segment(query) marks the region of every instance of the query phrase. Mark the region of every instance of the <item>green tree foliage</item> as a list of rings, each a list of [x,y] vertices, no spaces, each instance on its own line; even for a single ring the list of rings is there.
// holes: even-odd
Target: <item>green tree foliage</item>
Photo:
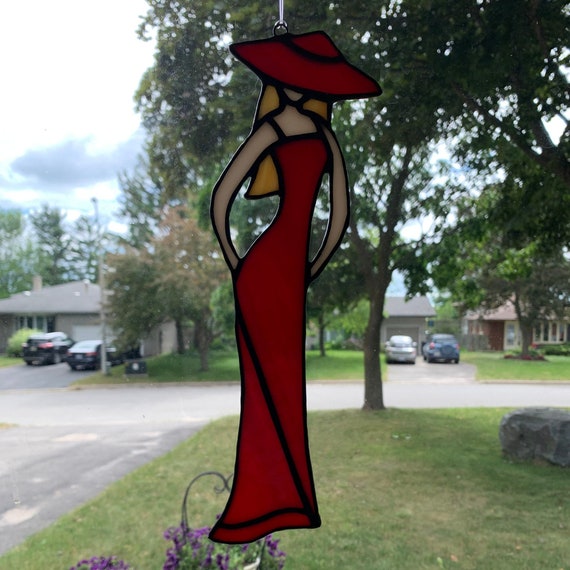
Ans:
[[[123,253],[110,256],[109,263],[116,269],[108,277],[108,285],[114,294],[110,296],[109,306],[114,328],[119,334],[118,340],[123,347],[134,346],[157,326],[170,320],[174,321],[177,329],[178,351],[182,353],[185,349],[184,329],[191,322],[193,326],[195,345],[200,355],[202,368],[208,369],[208,351],[215,334],[211,302],[212,295],[227,274],[224,264],[215,247],[212,233],[201,230],[186,207],[166,208],[155,236],[150,240],[148,247],[137,249],[130,247]]]
[[[160,277],[158,270],[145,250],[140,251],[128,246],[123,253],[109,255],[106,260],[115,270],[108,274],[106,280],[107,287],[113,292],[108,301],[108,312],[113,328],[117,335],[117,345],[122,350],[127,350],[138,346],[141,339],[150,334],[153,328],[164,322],[167,317],[165,305],[159,289]]]
[[[463,309],[490,311],[508,303],[513,303],[522,333],[522,353],[527,354],[532,338],[532,330],[539,321],[556,315],[562,318],[570,302],[570,263],[559,243],[556,249],[551,244],[547,247],[518,231],[506,222],[502,228],[497,222],[497,215],[503,216],[494,205],[504,195],[496,186],[487,188],[478,198],[465,203],[462,219],[449,231],[438,245],[438,249],[445,249],[448,255],[443,257],[435,249],[434,254],[437,258],[433,265],[433,274],[437,284],[451,292],[453,299],[462,305]]]
[[[87,279],[92,282],[98,282],[99,260],[99,255],[109,249],[112,238],[99,223],[94,224],[92,218],[87,216],[80,216],[71,226],[72,231],[66,258],[69,268],[69,272],[67,278],[70,281]]]
[[[405,28],[400,28],[411,40],[408,45],[415,53],[414,71],[422,75],[429,87],[447,91],[450,96],[442,111],[453,146],[469,168],[496,173],[504,169],[511,190],[500,205],[510,210],[513,189],[518,188],[517,197],[528,207],[516,216],[535,237],[556,232],[558,240],[570,238],[570,144],[569,111],[570,97],[568,65],[570,29],[570,11],[566,0],[493,0],[458,2],[424,1],[400,4],[400,12],[406,11]],[[544,180],[542,184],[530,183],[538,175]],[[552,207],[556,207],[557,221],[553,224]]]
[[[22,357],[22,344],[33,334],[40,333],[44,332],[36,329],[24,328],[17,331],[8,339],[7,350],[7,355],[10,357]]]
[[[358,270],[353,249],[346,245],[338,250],[323,272],[312,285],[309,289],[307,301],[307,318],[316,325],[318,333],[318,345],[321,356],[325,356],[325,330],[332,322],[336,314],[353,313],[358,302],[364,296],[364,291],[360,274]]]
[[[68,257],[68,253],[71,242],[71,237],[64,227],[66,215],[59,209],[51,207],[44,203],[38,211],[31,214],[30,218],[37,240],[40,256],[40,273],[45,284],[51,286],[67,282],[70,268]]]
[[[37,271],[37,250],[30,239],[26,234],[26,225],[24,215],[17,210],[0,211],[0,265],[2,269],[0,273],[0,298],[5,297],[29,289],[31,285],[33,276]]]
[[[161,286],[169,315],[178,322],[188,319],[192,321],[194,329],[194,343],[200,355],[202,369],[206,370],[208,366],[208,352],[216,332],[213,319],[211,300],[213,293],[227,276],[226,266],[219,255],[211,232],[200,229],[198,223],[189,213],[187,208],[180,207],[175,209],[169,209],[160,225],[162,238],[154,242],[153,256],[160,269],[161,279]]]

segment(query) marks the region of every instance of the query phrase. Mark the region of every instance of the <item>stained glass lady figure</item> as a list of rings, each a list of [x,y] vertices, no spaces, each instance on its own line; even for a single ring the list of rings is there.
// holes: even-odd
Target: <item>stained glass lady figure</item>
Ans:
[[[336,100],[380,95],[381,89],[374,80],[348,63],[325,32],[312,32],[300,35],[285,34],[266,39],[232,45],[230,50],[262,79],[263,86],[252,131],[234,156],[214,188],[211,207],[212,222],[233,279],[236,314],[236,334],[239,353],[242,385],[241,414],[233,486],[225,510],[209,535],[215,541],[231,543],[249,542],[279,529],[319,527],[320,523],[309,454],[306,415],[305,372],[305,305],[308,286],[323,269],[339,244],[348,222],[348,199],[347,176],[341,151],[330,125],[332,103]],[[258,199],[275,194],[279,196],[279,205],[274,220],[241,258],[233,244],[229,223],[230,208],[246,179],[250,179],[246,199]],[[326,233],[315,258],[309,259],[309,240],[313,211],[324,175],[329,176],[330,196],[330,214]]]

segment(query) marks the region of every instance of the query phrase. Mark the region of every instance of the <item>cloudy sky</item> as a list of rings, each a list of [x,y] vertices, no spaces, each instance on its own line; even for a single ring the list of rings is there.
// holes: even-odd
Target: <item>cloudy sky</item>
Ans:
[[[93,215],[92,197],[97,197],[102,218],[111,226],[118,193],[117,172],[133,167],[143,139],[139,118],[134,110],[134,93],[145,70],[152,65],[153,43],[140,41],[135,33],[147,6],[145,0],[27,0],[22,2],[6,1],[0,3],[0,65],[2,83],[0,102],[0,209],[18,208],[30,211],[46,203],[69,211],[68,220],[82,214]]]

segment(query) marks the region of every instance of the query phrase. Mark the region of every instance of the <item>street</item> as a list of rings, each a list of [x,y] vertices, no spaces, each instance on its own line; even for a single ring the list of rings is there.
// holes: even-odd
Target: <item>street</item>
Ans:
[[[62,363],[53,365],[33,366],[28,366],[22,361],[10,367],[0,368],[0,390],[51,388],[67,387],[72,383],[94,372],[91,371],[72,371],[66,363]]]
[[[0,422],[16,425],[0,432],[0,555],[102,491],[105,487],[134,469],[163,454],[193,434],[210,421],[226,415],[239,413],[240,388],[237,383],[206,385],[190,384],[155,387],[151,385],[83,389],[63,388],[0,391]],[[385,403],[388,407],[425,408],[498,406],[502,407],[547,406],[570,407],[570,384],[479,384],[463,379],[453,382],[452,371],[460,369],[455,365],[447,365],[448,381],[436,383],[425,381],[425,369],[418,365],[401,367],[402,379],[384,384]],[[307,388],[309,410],[362,408],[364,393],[363,382],[310,382]],[[430,365],[430,369],[441,379],[441,365]]]

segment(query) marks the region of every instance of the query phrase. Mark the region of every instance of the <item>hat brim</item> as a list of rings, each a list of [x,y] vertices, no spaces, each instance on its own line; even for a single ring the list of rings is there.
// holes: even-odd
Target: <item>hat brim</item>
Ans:
[[[374,79],[348,62],[325,32],[320,31],[297,35],[288,33],[264,39],[232,44],[229,49],[235,56],[249,67],[266,83],[277,83],[321,98],[334,100],[367,98],[380,95],[382,90]]]

